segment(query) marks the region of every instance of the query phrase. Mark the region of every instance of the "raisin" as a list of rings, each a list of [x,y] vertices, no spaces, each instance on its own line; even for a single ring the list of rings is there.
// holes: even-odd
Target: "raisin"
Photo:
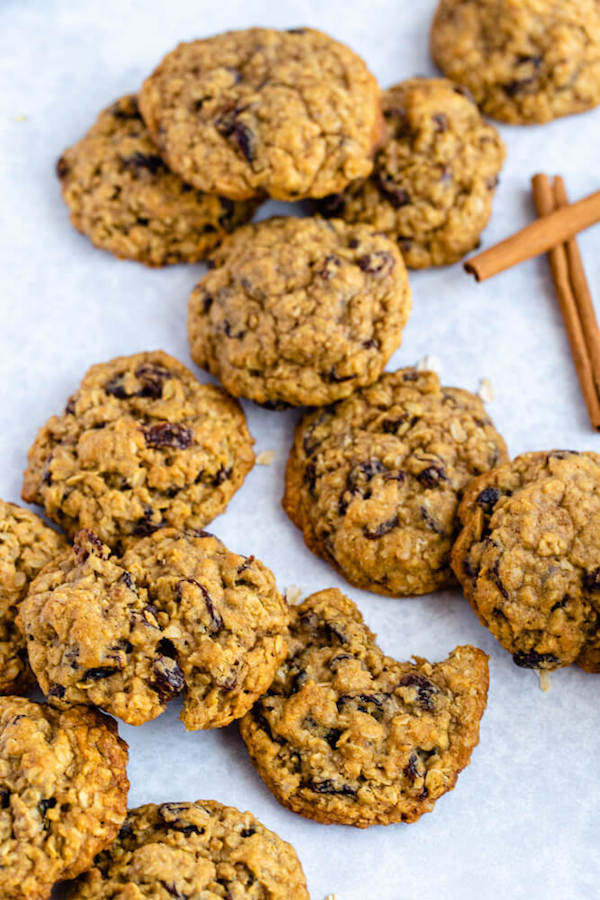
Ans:
[[[506,95],[511,98],[519,94],[528,90],[538,79],[534,76],[530,76],[525,78],[513,80],[501,86],[502,87]]]
[[[334,366],[329,372],[321,374],[324,380],[330,383],[343,383],[356,378],[356,374],[346,375],[347,376],[338,375],[335,370]]]
[[[377,183],[380,189],[385,195],[394,208],[399,208],[411,204],[411,197],[406,191],[396,185],[393,180],[385,177],[382,173],[376,176]]]
[[[201,828],[194,824],[185,822],[183,817],[190,812],[189,806],[172,803],[163,803],[157,809],[158,815],[162,819],[164,826],[171,830],[180,832],[186,835],[193,834],[203,835],[205,829]]]
[[[317,793],[348,796],[355,798],[357,795],[357,791],[349,785],[346,784],[336,785],[332,779],[327,779],[319,781],[312,778],[302,782],[302,787],[306,788]]]
[[[358,259],[359,268],[367,274],[387,275],[394,269],[395,262],[391,254],[387,251],[378,251],[364,255]]]
[[[219,201],[221,206],[221,213],[219,216],[218,221],[220,226],[227,229],[231,224],[235,208],[235,204],[231,199],[223,197],[219,197]]]
[[[496,174],[496,176],[490,177],[485,180],[485,184],[487,189],[491,191],[495,189],[499,182],[499,178]]]
[[[200,590],[210,619],[210,630],[214,632],[220,631],[223,627],[223,621],[220,615],[215,608],[213,601],[205,587],[196,580],[192,578],[178,580],[175,588],[176,592],[177,601],[181,603],[183,586],[185,584],[192,584]]]
[[[524,668],[551,668],[559,661],[554,655],[549,653],[540,653],[532,650],[530,651],[519,651],[513,654],[513,662],[517,665]]]
[[[418,481],[426,487],[431,488],[436,488],[443,482],[448,480],[444,468],[432,465],[422,470],[417,476]]]
[[[161,366],[150,364],[141,364],[135,372],[136,377],[143,383],[141,389],[137,392],[137,396],[155,399],[160,399],[162,396],[164,381],[170,379],[172,376],[169,370]]]
[[[432,531],[437,534],[444,534],[444,530],[433,518],[425,507],[421,505],[420,510],[421,516],[427,527]]]
[[[329,254],[324,258],[323,267],[319,270],[318,275],[325,280],[328,280],[334,276],[337,270],[341,265],[341,261],[339,257],[334,254]]]
[[[193,430],[178,424],[167,422],[160,422],[158,424],[144,427],[144,434],[147,445],[155,449],[160,449],[168,447],[175,449],[186,449],[191,446],[193,439]]]
[[[273,411],[282,411],[286,410],[290,408],[292,404],[282,400],[270,400],[261,402],[257,401],[253,401],[262,408]]]
[[[10,803],[10,791],[6,789],[0,789],[0,808],[5,809],[9,807]]]
[[[183,690],[185,683],[183,672],[176,661],[170,657],[159,655],[153,664],[154,682],[154,687],[158,692],[162,699],[169,699]]]
[[[107,555],[104,550],[104,546],[101,540],[89,529],[83,529],[77,536],[74,542],[74,548],[78,563],[81,564],[86,561],[90,554],[98,555],[102,558],[106,558]]]
[[[256,137],[254,133],[245,123],[239,121],[234,124],[233,135],[238,146],[244,156],[248,162],[252,162],[255,158],[256,154]]]
[[[137,151],[127,157],[121,159],[126,168],[136,172],[145,168],[154,175],[160,172],[168,172],[166,165],[160,156],[156,154],[145,154]]]
[[[500,498],[502,493],[497,489],[493,487],[487,487],[480,492],[476,499],[476,504],[483,508],[488,515],[492,512],[493,508]]]
[[[426,677],[418,673],[407,673],[399,682],[399,687],[415,687],[417,692],[416,701],[422,708],[429,710],[433,709],[433,695],[438,693],[439,689]]]
[[[56,164],[56,171],[57,175],[60,179],[64,179],[69,175],[70,171],[70,167],[66,161],[65,157],[60,157]]]
[[[493,565],[488,570],[488,575],[489,579],[498,589],[504,598],[508,600],[509,595],[501,580],[499,573],[499,561],[497,558]]]
[[[402,414],[401,416],[394,418],[381,420],[381,430],[387,434],[393,434],[397,432],[398,428],[408,420],[408,414]]]
[[[339,739],[343,733],[343,729],[332,728],[328,729],[324,736],[324,740],[327,742],[332,749],[335,749]]]
[[[461,85],[455,85],[453,88],[454,92],[464,97],[468,100],[475,105],[475,100],[472,94],[469,89]]]
[[[152,521],[154,514],[152,507],[146,506],[144,516],[138,519],[134,525],[132,532],[135,536],[144,537],[152,534],[163,526],[163,520],[156,523]]]
[[[251,567],[255,560],[254,554],[245,559],[243,563],[237,568],[236,574],[239,575],[247,569]]]
[[[228,480],[231,476],[232,472],[232,467],[226,467],[223,465],[221,465],[217,472],[212,481],[213,486],[217,486]]]
[[[45,815],[48,809],[52,809],[55,808],[57,803],[56,798],[52,797],[46,799],[44,798],[39,801],[38,806],[41,814]]]
[[[413,784],[417,778],[422,777],[422,773],[418,770],[418,758],[415,753],[411,753],[409,759],[408,765],[404,768],[403,773]]]
[[[223,326],[223,330],[226,336],[233,339],[242,340],[244,337],[246,332],[242,329],[236,332],[233,331],[231,324],[228,320],[224,320]]]
[[[595,592],[600,591],[600,567],[583,574],[583,589],[590,592]]]
[[[380,524],[373,529],[370,529],[369,526],[364,526],[363,531],[364,537],[370,540],[378,539],[389,533],[398,526],[399,521],[397,513],[396,515]]]
[[[119,667],[111,666],[100,666],[98,667],[90,668],[85,671],[82,677],[83,681],[92,680],[101,680],[112,676],[120,671]]]
[[[124,571],[120,577],[117,583],[123,583],[130,590],[137,594],[137,588],[133,577],[130,572]]]
[[[140,216],[138,216],[136,220],[136,223],[142,226],[148,226],[150,222],[149,218]]]
[[[436,132],[440,133],[444,132],[448,130],[448,119],[446,115],[442,113],[433,114],[432,118],[436,126]]]
[[[249,828],[245,828],[240,831],[240,836],[244,838],[250,837],[256,833],[256,829],[252,827],[247,827]]]

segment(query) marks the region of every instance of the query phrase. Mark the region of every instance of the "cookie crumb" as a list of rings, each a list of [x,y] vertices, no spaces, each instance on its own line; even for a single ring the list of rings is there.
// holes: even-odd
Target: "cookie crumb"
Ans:
[[[286,587],[285,594],[285,599],[288,604],[293,606],[297,605],[301,602],[302,598],[302,590],[299,586],[295,585],[291,585]]]
[[[275,450],[263,450],[257,454],[256,458],[256,462],[258,465],[269,466],[271,465],[274,459],[275,455]]]
[[[442,363],[438,356],[427,354],[419,360],[416,364],[417,371],[432,371],[439,375],[442,373]]]
[[[537,672],[539,679],[540,688],[543,692],[547,692],[551,689],[550,672],[547,670],[542,669],[538,669]]]
[[[489,403],[493,402],[495,396],[492,382],[489,378],[483,377],[479,379],[479,386],[477,392],[480,399],[485,403]]]
[[[338,900],[338,898],[337,894],[331,893],[325,897],[325,900]]]

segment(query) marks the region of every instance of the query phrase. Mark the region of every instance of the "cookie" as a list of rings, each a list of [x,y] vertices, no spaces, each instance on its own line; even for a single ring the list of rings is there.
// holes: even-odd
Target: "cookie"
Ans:
[[[120,358],[90,367],[77,391],[68,401],[63,415],[53,416],[39,431],[29,452],[22,493],[23,499],[43,505],[47,516],[60,524],[71,536],[81,528],[88,528],[112,547],[124,536],[145,536],[166,525],[194,529],[202,528],[224,509],[254,463],[251,439],[241,407],[219,388],[199,383],[185,366],[160,350]]]
[[[194,262],[205,258],[220,242],[224,235],[251,218],[256,208],[256,203],[234,201],[194,190],[166,167],[140,115],[135,95],[122,97],[101,113],[97,121],[80,141],[65,151],[56,165],[64,200],[69,208],[72,224],[97,246],[125,259],[133,259],[151,266],[159,266],[180,262]]]
[[[469,89],[483,111],[494,118],[513,124],[543,123],[558,117],[584,111],[600,104],[600,5],[594,0],[490,0],[466,3],[461,0],[440,0],[431,31],[431,52],[436,63],[445,75]]]
[[[364,388],[334,406],[307,412],[296,428],[294,443],[288,460],[283,507],[302,532],[308,548],[331,563],[352,585],[392,596],[424,594],[454,583],[450,562],[450,550],[458,530],[457,507],[463,490],[471,479],[508,459],[504,442],[495,429],[478,397],[462,389],[442,387],[436,373],[404,369],[383,374],[374,385]]]
[[[597,524],[600,513],[600,454],[553,451],[527,453],[471,482],[458,511],[463,527],[453,549],[452,564],[467,599],[479,618],[521,667],[552,670],[576,662],[589,671],[600,671],[600,535]]]
[[[393,241],[367,226],[314,218],[277,217],[238,229],[213,257],[213,270],[203,277],[190,297],[188,323],[191,354],[195,362],[217,376],[232,395],[247,397],[272,409],[293,405],[323,405],[350,395],[357,387],[374,382],[399,344],[410,311],[411,294],[404,262]]]
[[[245,714],[257,697],[267,690],[286,651],[287,608],[276,587],[272,573],[257,560],[236,555],[209,533],[184,533],[167,528],[129,545],[123,557],[113,556],[91,531],[82,531],[76,536],[74,548],[50,565],[34,580],[17,619],[26,636],[31,665],[51,704],[64,709],[76,704],[93,704],[135,726],[157,717],[175,695],[185,692],[181,718],[188,729],[220,727]]]
[[[360,57],[324,33],[306,28],[284,31],[253,27],[181,44],[165,58],[143,85],[139,97],[140,111],[167,164],[187,182],[208,193],[220,194],[238,200],[266,194],[280,200],[296,200],[306,197],[319,197],[343,189],[350,180],[368,175],[372,167],[372,156],[381,131],[380,95],[377,82]]]
[[[26,694],[35,682],[27,660],[27,652],[24,640],[15,622],[19,604],[26,594],[31,581],[47,563],[60,554],[68,547],[64,538],[48,526],[35,514],[14,504],[0,500],[0,694]]]
[[[253,815],[214,801],[199,800],[195,802],[149,804],[129,811],[127,818],[112,846],[97,857],[93,868],[72,886],[68,894],[69,900],[101,900],[125,897],[137,900],[169,900],[174,897],[183,900],[218,900],[222,898],[248,898],[252,900],[309,900],[304,873],[294,848],[260,823]]]
[[[61,712],[22,698],[0,698],[0,894],[4,900],[47,900],[56,881],[75,877],[92,865],[95,854],[110,845],[126,815],[128,783],[126,774],[127,746],[118,736],[114,721],[95,711],[79,708]]]
[[[415,656],[415,662],[398,662],[382,653],[354,603],[335,588],[315,593],[292,610],[289,654],[268,693],[261,698],[240,724],[241,733],[257,771],[280,803],[293,811],[320,822],[359,826],[416,821],[422,814],[431,811],[438,797],[453,789],[460,771],[468,764],[479,737],[479,723],[486,705],[488,685],[487,656],[472,646],[457,647],[445,662],[433,664]]]
[[[493,197],[505,154],[504,145],[496,129],[484,121],[472,99],[464,89],[445,79],[414,78],[398,84],[383,93],[382,105],[386,126],[386,138],[376,155],[373,173],[369,178],[353,183],[342,193],[325,198],[318,206],[322,214],[339,216],[350,222],[368,223],[397,241],[407,266],[417,269],[454,263],[475,247],[491,214]]]

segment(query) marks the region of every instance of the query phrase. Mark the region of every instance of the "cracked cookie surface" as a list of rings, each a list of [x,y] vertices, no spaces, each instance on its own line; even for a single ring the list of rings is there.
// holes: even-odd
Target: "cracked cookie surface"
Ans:
[[[32,584],[29,595],[22,604],[19,622],[25,632],[31,665],[51,703],[61,709],[77,704],[94,704],[135,726],[162,714],[169,700],[183,691],[184,703],[181,718],[188,729],[220,727],[243,715],[269,685],[286,651],[287,608],[276,587],[272,572],[252,557],[243,557],[229,551],[218,539],[207,533],[186,533],[168,528],[130,544],[122,557],[113,556],[92,532],[81,532],[76,536],[74,549],[46,568]]]
[[[484,121],[473,101],[464,89],[445,79],[414,78],[398,84],[382,93],[382,105],[386,128],[386,136],[375,157],[373,173],[370,177],[350,185],[345,192],[325,198],[318,206],[323,215],[339,216],[347,221],[368,223],[397,241],[407,266],[413,269],[455,263],[478,244],[480,234],[490,217],[494,192],[505,155],[504,145],[496,129]]]
[[[393,596],[424,594],[454,583],[450,562],[450,551],[458,529],[457,506],[464,488],[473,477],[508,459],[504,442],[493,426],[479,398],[464,390],[441,386],[435,373],[404,369],[382,375],[377,382],[333,406],[306,413],[297,426],[287,468],[283,506],[294,523],[302,530],[307,547],[331,563],[353,585]]]
[[[560,116],[581,112],[600,104],[600,5],[594,0],[492,0],[465,3],[461,0],[440,0],[431,31],[431,52],[436,63],[445,75],[468,88],[483,111],[494,118],[513,124],[543,123]]]
[[[183,364],[159,350],[116,359],[90,367],[76,393],[69,399],[63,415],[51,417],[39,431],[29,452],[22,493],[24,499],[42,505],[48,517],[59,523],[71,536],[81,528],[89,528],[111,547],[125,536],[145,536],[166,525],[199,530],[223,510],[254,464],[254,453],[244,414],[238,404],[222,390],[211,385],[200,384]]]
[[[280,200],[297,200],[307,196],[318,197],[343,189],[351,179],[366,176],[371,171],[373,152],[381,131],[379,86],[360,57],[324,33],[306,28],[284,31],[253,27],[183,44],[170,53],[143,85],[139,97],[141,113],[166,162],[186,181],[204,191],[243,200],[263,193]]]
[[[471,482],[458,511],[463,527],[453,549],[452,564],[467,599],[482,622],[521,667],[551,670],[577,661],[587,671],[600,671],[600,537],[597,524],[600,513],[600,456],[590,452],[559,451],[527,453]]]
[[[160,266],[180,262],[194,262],[205,258],[220,242],[224,235],[251,218],[256,208],[256,203],[233,201],[204,193],[189,186],[166,167],[140,115],[135,95],[128,95],[118,100],[100,114],[97,121],[80,141],[65,151],[57,163],[57,173],[61,181],[63,197],[69,209],[72,224],[96,245],[122,258],[133,259],[151,266]]]
[[[275,409],[291,405],[322,405],[347,396],[358,387],[375,381],[398,346],[411,308],[411,294],[404,262],[393,241],[368,226],[309,218],[278,217],[239,229],[213,256],[214,269],[202,278],[190,297],[188,327],[192,359],[218,377],[229,392]]]
[[[66,550],[67,544],[65,539],[41,520],[37,515],[15,504],[0,500],[0,694],[26,694],[35,682],[27,660],[27,652],[24,639],[15,622],[20,602],[26,596],[29,584],[46,564]]]
[[[289,654],[270,689],[240,723],[241,733],[257,771],[278,800],[292,811],[324,823],[351,824],[359,827],[403,821],[412,822],[431,810],[440,796],[453,788],[479,739],[479,722],[486,706],[488,683],[487,656],[472,646],[457,647],[445,662],[432,664],[418,657],[412,662],[398,662],[382,653],[354,603],[334,588],[315,593],[292,610]]]
[[[197,900],[220,900],[224,898],[256,900],[310,900],[302,867],[293,847],[263,825],[250,813],[212,801],[199,800],[195,802],[149,804],[130,811],[113,845],[97,856],[93,868],[69,889],[68,900],[115,900],[126,897],[138,900]]]
[[[126,774],[127,746],[118,736],[115,722],[93,710],[76,708],[63,712],[20,698],[0,698],[0,892],[4,900],[48,900],[55,881],[75,877],[90,866],[96,853],[109,846],[126,816],[128,783]]]

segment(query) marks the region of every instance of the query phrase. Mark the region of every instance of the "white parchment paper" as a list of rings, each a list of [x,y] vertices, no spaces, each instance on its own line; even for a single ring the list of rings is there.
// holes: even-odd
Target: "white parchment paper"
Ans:
[[[591,898],[599,895],[600,680],[573,668],[551,675],[551,692],[541,693],[535,673],[518,669],[482,626],[457,590],[415,599],[389,599],[348,587],[331,568],[311,554],[280,508],[284,467],[296,413],[267,413],[247,402],[245,407],[258,450],[275,450],[271,467],[257,466],[212,530],[236,551],[255,554],[273,568],[281,589],[294,583],[306,592],[337,585],[356,600],[385,651],[403,660],[415,653],[438,661],[460,643],[472,642],[490,653],[491,687],[479,745],[453,791],[417,823],[361,830],[313,823],[281,808],[256,775],[235,728],[187,734],[178,719],[177,703],[156,721],[138,728],[120,726],[131,748],[131,803],[209,798],[249,809],[298,849],[313,900],[335,893],[338,900],[412,900],[512,898]],[[201,265],[152,271],[97,250],[70,227],[54,173],[55,159],[91,125],[101,108],[132,89],[178,41],[257,24],[287,27],[308,24],[328,31],[363,55],[384,87],[415,74],[435,74],[428,53],[428,32],[434,0],[279,0],[233,0],[212,4],[203,0],[0,0],[0,312],[0,497],[18,501],[26,453],[37,429],[49,415],[60,410],[90,364],[158,346],[191,365],[185,331],[187,296],[204,269]],[[489,410],[513,452],[554,447],[600,449],[600,438],[589,428],[545,261],[540,258],[479,286],[459,266],[411,274],[415,308],[390,369],[432,354],[442,360],[444,383],[476,390],[481,375],[492,379],[496,397]],[[509,152],[484,244],[489,246],[533,217],[528,178],[536,171],[564,174],[572,199],[600,188],[598,156],[600,110],[539,127],[500,127]],[[582,234],[580,243],[593,292],[600,299],[600,228]]]

